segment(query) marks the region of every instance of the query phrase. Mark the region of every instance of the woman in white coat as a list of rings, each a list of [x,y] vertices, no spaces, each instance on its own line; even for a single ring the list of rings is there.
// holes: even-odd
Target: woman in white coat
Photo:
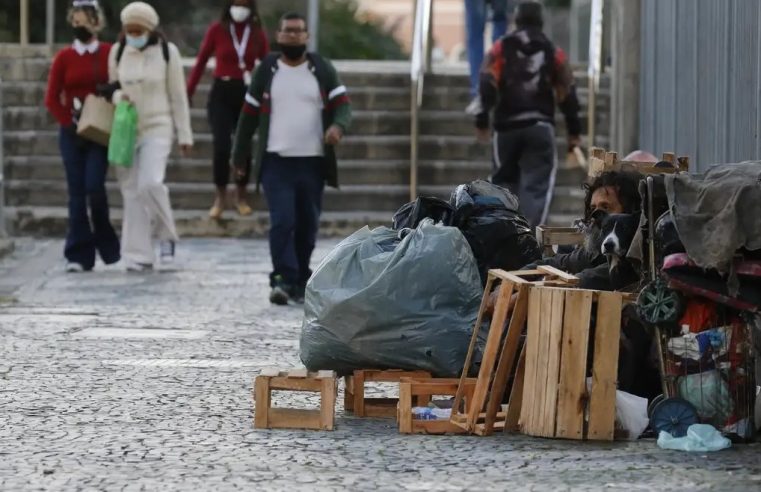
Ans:
[[[175,135],[182,155],[186,156],[192,148],[193,142],[188,99],[186,94],[184,74],[179,51],[175,45],[166,41],[156,30],[159,24],[159,17],[153,7],[143,2],[133,2],[126,6],[121,13],[123,32],[121,41],[113,46],[109,58],[109,75],[114,84],[113,102],[129,101],[136,107],[138,118],[138,131],[134,162],[131,168],[119,168],[118,175],[124,202],[124,215],[122,233],[122,255],[128,271],[144,271],[152,269],[155,258],[153,239],[154,233],[160,240],[160,257],[163,264],[174,260],[175,245],[178,240],[167,188],[164,184],[166,168]]]

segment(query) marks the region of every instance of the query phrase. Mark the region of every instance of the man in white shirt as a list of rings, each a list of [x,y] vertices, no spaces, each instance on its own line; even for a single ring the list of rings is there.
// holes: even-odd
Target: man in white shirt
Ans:
[[[337,186],[337,165],[334,147],[340,142],[351,121],[351,111],[346,87],[342,85],[332,64],[316,53],[307,53],[306,44],[308,37],[306,21],[300,14],[290,13],[281,19],[277,37],[281,52],[270,55],[258,67],[248,91],[237,129],[232,161],[239,174],[244,172],[253,134],[258,131],[255,172],[258,184],[263,184],[270,213],[270,250],[273,264],[270,299],[273,304],[284,305],[291,301],[303,302],[306,283],[311,275],[309,266],[318,231],[324,185]]]

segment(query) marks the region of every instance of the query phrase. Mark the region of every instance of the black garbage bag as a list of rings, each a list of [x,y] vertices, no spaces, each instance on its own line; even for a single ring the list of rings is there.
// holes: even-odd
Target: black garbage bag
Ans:
[[[462,232],[469,244],[477,261],[481,280],[484,285],[489,269],[517,270],[540,259],[542,251],[526,219],[518,213],[519,203],[517,197],[508,190],[485,181],[479,180],[466,185],[459,186],[452,195],[450,202],[455,211],[454,223]]]
[[[305,301],[305,313],[300,342],[300,358],[309,370],[334,370],[344,375],[356,369],[389,369],[427,370],[439,377],[457,377],[462,370],[481,301],[482,292],[476,263],[461,232],[454,228],[434,224],[427,218],[401,239],[399,232],[383,227],[372,230],[365,227],[340,243],[320,264],[308,282]]]
[[[419,197],[413,202],[408,203],[401,207],[395,214],[393,218],[393,230],[400,230],[406,228],[416,228],[423,219],[430,218],[436,223],[441,223],[444,225],[452,225],[454,213],[454,209],[447,201],[434,197]]]

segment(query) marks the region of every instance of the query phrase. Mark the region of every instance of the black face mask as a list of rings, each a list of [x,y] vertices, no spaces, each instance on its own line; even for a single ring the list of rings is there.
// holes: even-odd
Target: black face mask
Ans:
[[[293,61],[300,60],[303,56],[306,51],[306,45],[284,45],[280,46],[282,54],[288,59]]]
[[[93,38],[93,34],[86,27],[82,26],[78,26],[73,28],[73,32],[75,39],[79,40],[79,41],[84,43],[89,41]]]

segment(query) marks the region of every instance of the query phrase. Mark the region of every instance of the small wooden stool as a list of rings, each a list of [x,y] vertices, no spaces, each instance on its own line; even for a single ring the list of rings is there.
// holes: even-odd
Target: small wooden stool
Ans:
[[[364,398],[365,382],[387,382],[398,383],[403,378],[425,379],[431,378],[431,374],[426,371],[380,370],[355,370],[353,376],[345,377],[345,392],[344,407],[347,412],[352,412],[358,417],[395,418],[397,411],[398,398]]]
[[[256,377],[254,392],[255,408],[254,427],[261,429],[285,428],[296,429],[334,430],[334,423],[337,382],[337,374],[333,371],[327,371],[309,372],[305,369],[282,370],[276,369],[265,369]],[[320,392],[320,410],[282,408],[271,408],[271,393],[273,391],[293,391]]]

